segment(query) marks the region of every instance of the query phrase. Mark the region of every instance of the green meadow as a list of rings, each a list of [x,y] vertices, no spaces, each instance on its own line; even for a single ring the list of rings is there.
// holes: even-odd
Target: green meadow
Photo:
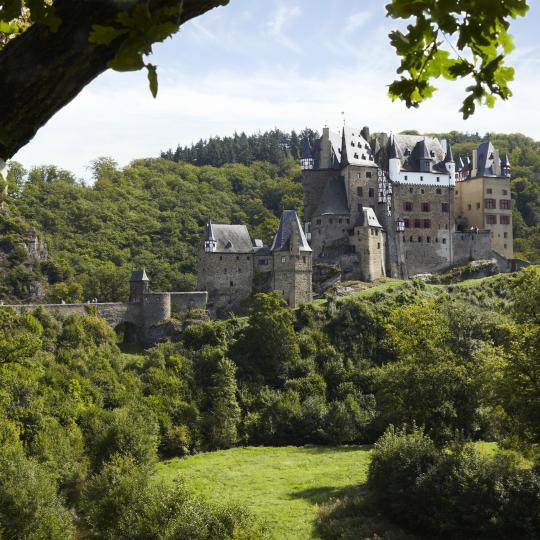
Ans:
[[[212,501],[220,503],[232,502],[241,503],[266,523],[274,539],[306,539],[318,537],[316,531],[317,509],[320,504],[334,498],[365,482],[370,458],[370,447],[364,446],[322,447],[307,446],[303,447],[247,447],[201,454],[181,459],[173,459],[157,465],[157,476],[171,481],[180,478],[194,491]]]

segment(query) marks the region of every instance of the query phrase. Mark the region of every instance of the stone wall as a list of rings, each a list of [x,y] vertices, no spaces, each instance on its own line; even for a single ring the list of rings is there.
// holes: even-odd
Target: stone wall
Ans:
[[[54,316],[60,318],[64,318],[72,315],[83,316],[94,310],[97,314],[103,318],[113,327],[123,322],[127,322],[139,327],[143,327],[143,308],[141,304],[131,303],[94,303],[90,304],[46,304],[36,305],[36,304],[1,306],[3,308],[13,308],[19,313],[27,313],[32,311],[41,306],[49,313]]]
[[[316,261],[330,259],[332,263],[338,261],[328,253],[325,249],[326,246],[332,246],[335,242],[344,238],[347,239],[350,230],[352,226],[350,217],[347,213],[343,215],[328,214],[321,216],[313,216],[311,224],[311,247],[313,251],[313,257]],[[338,256],[342,254],[338,252]]]
[[[205,291],[198,291],[196,292],[171,292],[170,295],[171,309],[175,311],[186,311],[192,309],[205,309],[208,301],[208,293]]]
[[[273,289],[281,293],[283,297],[288,303],[290,307],[295,308],[301,304],[312,300],[312,253],[302,251],[297,255],[283,251],[283,252],[273,252],[274,275],[273,273]]]
[[[376,227],[359,226],[354,228],[354,237],[351,239],[353,243],[355,252],[359,260],[358,275],[357,277],[363,281],[371,281],[386,276],[385,261],[385,235],[383,230]]]
[[[400,216],[406,221],[405,230],[401,239],[402,256],[409,276],[419,273],[428,272],[436,272],[450,266],[453,258],[452,249],[452,234],[454,230],[454,188],[446,186],[426,185],[394,184],[393,193],[394,221]]]
[[[453,235],[453,264],[461,264],[472,260],[485,259],[492,259],[492,253],[490,231],[483,230],[478,232],[455,232]]]
[[[383,223],[381,213],[384,212],[384,205],[378,205],[378,166],[355,166],[349,165],[341,172],[344,176],[348,202],[351,213],[352,224],[354,224],[358,215],[362,210],[363,207],[371,207],[374,211],[381,224]]]
[[[209,308],[212,313],[225,312],[230,311],[248,299],[252,292],[253,284],[253,255],[245,253],[241,254],[230,253],[210,253],[200,249],[198,264],[198,274],[197,289],[208,291],[208,298]]]

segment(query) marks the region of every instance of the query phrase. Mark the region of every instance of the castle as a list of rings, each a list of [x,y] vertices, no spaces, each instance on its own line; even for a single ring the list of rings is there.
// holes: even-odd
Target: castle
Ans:
[[[198,289],[208,291],[210,304],[218,311],[231,308],[246,300],[253,291],[279,290],[292,308],[312,299],[311,267],[324,264],[339,268],[341,279],[355,279],[370,281],[386,276],[404,278],[423,273],[439,272],[474,259],[496,259],[502,270],[510,269],[513,254],[510,182],[510,163],[507,155],[501,157],[490,141],[483,143],[469,156],[455,160],[449,141],[420,135],[382,134],[371,136],[368,128],[356,129],[345,126],[339,134],[326,127],[314,146],[304,145],[301,162],[304,203],[304,231],[294,210],[285,210],[271,248],[265,247],[260,240],[252,240],[245,226],[208,224],[199,255]]]

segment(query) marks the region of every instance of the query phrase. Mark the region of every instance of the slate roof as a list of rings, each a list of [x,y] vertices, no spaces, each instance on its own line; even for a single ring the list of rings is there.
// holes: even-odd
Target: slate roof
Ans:
[[[348,164],[353,165],[374,166],[375,162],[371,147],[362,135],[361,130],[344,126],[342,136],[341,165],[344,166]]]
[[[284,210],[281,217],[278,229],[271,247],[271,251],[288,251],[290,248],[290,243],[292,235],[295,234],[299,244],[300,251],[312,251],[310,247],[295,210]]]
[[[348,205],[345,186],[343,176],[336,179],[331,179],[327,182],[318,207],[314,214],[318,216],[328,214],[349,214],[350,212]]]
[[[491,141],[490,141],[479,144],[481,145],[478,147],[477,156],[477,176],[495,176],[493,167],[494,163],[494,154],[495,150]]]
[[[329,139],[330,141],[334,159],[334,160],[338,166],[341,162],[341,153],[342,139],[341,134],[337,132],[329,131]]]
[[[382,228],[382,227],[377,218],[373,209],[369,207],[363,207],[361,212],[359,212],[356,221],[355,226],[366,226]]]
[[[431,159],[433,164],[433,171],[447,172],[444,163],[446,152],[443,148],[440,140],[430,137],[419,135],[411,135],[395,134],[390,140],[390,146],[388,151],[390,152],[392,140],[396,146],[397,154],[401,161],[401,169],[411,171],[420,171],[419,159]]]
[[[218,224],[208,223],[205,233],[205,241],[212,240],[216,242],[216,248],[213,252],[222,253],[251,253],[253,250],[253,245],[246,225],[236,225]]]
[[[145,271],[145,269],[137,269],[139,270],[134,270],[131,275],[130,280],[131,282],[140,281],[150,281]]]

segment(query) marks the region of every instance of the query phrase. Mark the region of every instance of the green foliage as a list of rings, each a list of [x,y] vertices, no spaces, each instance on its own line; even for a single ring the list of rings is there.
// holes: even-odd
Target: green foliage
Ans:
[[[537,471],[525,469],[514,454],[498,454],[493,457],[486,457],[471,445],[455,446],[447,450],[437,450],[433,442],[418,428],[396,430],[391,426],[376,444],[369,470],[368,487],[379,509],[398,524],[416,533],[439,538],[536,538],[540,532],[540,477]]]
[[[432,79],[443,77],[450,80],[472,77],[474,83],[466,89],[468,93],[460,110],[465,120],[474,113],[476,103],[483,103],[493,108],[496,96],[504,100],[512,96],[508,83],[514,79],[514,69],[504,65],[505,58],[514,48],[512,38],[508,32],[510,20],[526,14],[528,7],[526,0],[512,0],[501,3],[479,3],[469,0],[442,0],[435,3],[429,0],[394,0],[386,6],[388,16],[405,20],[414,19],[405,33],[397,29],[390,33],[390,41],[401,61],[398,74],[407,73],[390,85],[389,94],[393,99],[402,99],[408,107],[417,107],[424,100],[432,96],[436,89],[431,83]]]

